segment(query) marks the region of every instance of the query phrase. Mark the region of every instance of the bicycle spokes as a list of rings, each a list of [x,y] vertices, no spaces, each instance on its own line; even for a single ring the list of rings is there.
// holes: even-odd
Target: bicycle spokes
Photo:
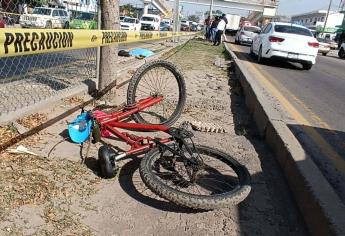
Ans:
[[[236,173],[230,168],[226,168],[222,160],[215,159],[207,153],[203,152],[200,154],[194,145],[188,146],[183,145],[182,149],[176,144],[172,147],[164,149],[163,147],[159,158],[155,161],[153,170],[157,176],[167,185],[180,191],[191,194],[202,195],[210,195],[219,194],[233,190],[237,186],[238,182]]]

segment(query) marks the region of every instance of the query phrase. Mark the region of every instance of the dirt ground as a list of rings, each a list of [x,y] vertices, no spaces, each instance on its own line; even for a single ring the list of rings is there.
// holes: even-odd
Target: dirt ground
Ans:
[[[1,153],[0,164],[0,235],[279,235],[305,235],[306,231],[302,220],[285,181],[274,158],[257,135],[244,106],[240,91],[228,67],[228,63],[223,47],[215,47],[200,39],[191,41],[169,59],[180,67],[185,76],[187,87],[187,102],[185,110],[179,122],[193,120],[218,126],[224,129],[226,133],[208,133],[195,131],[195,141],[227,152],[247,167],[252,177],[252,191],[247,199],[239,205],[215,211],[196,211],[177,206],[158,197],[147,189],[140,179],[138,168],[140,160],[136,158],[121,161],[119,173],[116,178],[108,180],[100,178],[97,163],[97,151],[100,144],[91,146],[86,165],[80,165],[81,155],[85,155],[87,148],[69,142],[66,133],[67,122],[74,120],[75,114],[21,143],[39,156]],[[29,128],[78,104],[87,97],[75,97],[65,100],[56,106],[18,121],[20,125]],[[14,126],[0,128],[1,143],[12,137],[17,130]],[[125,102],[126,86],[117,92],[118,103]],[[112,140],[111,143],[123,149],[126,145]]]

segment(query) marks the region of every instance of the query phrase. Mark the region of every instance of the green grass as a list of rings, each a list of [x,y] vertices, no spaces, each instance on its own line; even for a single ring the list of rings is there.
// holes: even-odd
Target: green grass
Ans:
[[[171,56],[170,59],[173,63],[177,63],[183,70],[187,70],[191,69],[195,70],[204,69],[206,65],[213,65],[215,58],[220,57],[218,58],[223,58],[227,59],[226,55],[226,51],[223,45],[217,46],[213,46],[212,43],[201,39],[193,39],[176,49],[176,53]]]

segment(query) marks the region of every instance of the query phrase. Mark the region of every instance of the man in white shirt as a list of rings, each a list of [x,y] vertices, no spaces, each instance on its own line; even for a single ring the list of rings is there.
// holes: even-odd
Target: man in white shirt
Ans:
[[[218,24],[217,28],[218,30],[216,34],[215,41],[214,39],[214,44],[212,44],[216,46],[220,45],[221,41],[221,37],[225,29],[226,24],[226,20],[225,22],[224,17],[222,17],[222,18]]]

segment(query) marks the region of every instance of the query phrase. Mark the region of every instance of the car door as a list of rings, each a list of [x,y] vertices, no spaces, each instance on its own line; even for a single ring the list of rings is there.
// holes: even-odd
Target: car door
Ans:
[[[66,24],[68,20],[67,19],[67,12],[63,10],[60,10],[60,14],[62,25],[63,28]]]
[[[52,28],[61,28],[61,24],[60,19],[59,10],[53,10],[52,15]]]
[[[59,23],[61,28],[64,28],[66,20],[65,21],[64,11],[63,10],[59,10]]]
[[[239,41],[240,39],[240,35],[242,31],[243,27],[241,27],[237,32],[235,38],[236,41]]]
[[[273,28],[271,22],[270,25],[269,23],[265,29],[264,33],[260,34],[260,42],[262,46],[262,50],[263,54],[269,50],[267,49],[271,49],[270,48],[269,36],[271,35],[272,29]]]
[[[264,26],[260,34],[256,36],[253,40],[253,51],[256,53],[258,53],[259,49],[261,44],[262,36],[265,32],[268,25],[267,25],[265,26]]]

